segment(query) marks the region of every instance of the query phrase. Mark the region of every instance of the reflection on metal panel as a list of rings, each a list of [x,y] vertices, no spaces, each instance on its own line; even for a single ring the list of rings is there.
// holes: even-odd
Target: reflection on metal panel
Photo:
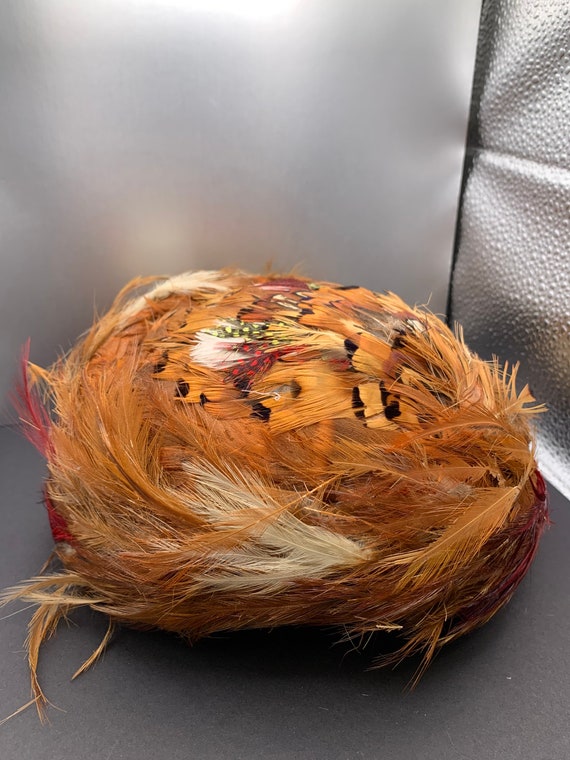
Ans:
[[[91,321],[95,304],[102,310],[125,280],[136,275],[235,265],[251,270],[263,269],[268,262],[281,271],[296,264],[316,278],[363,283],[375,289],[393,289],[410,301],[430,301],[434,311],[444,311],[448,281],[479,14],[479,0],[383,0],[263,0],[101,0],[92,4],[71,0],[30,0],[0,9],[0,44],[3,117],[0,123],[1,393],[8,387],[20,344],[31,335],[33,360],[48,363]]]

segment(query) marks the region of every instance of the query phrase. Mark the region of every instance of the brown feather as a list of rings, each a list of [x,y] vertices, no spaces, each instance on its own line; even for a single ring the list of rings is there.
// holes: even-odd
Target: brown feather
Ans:
[[[252,276],[230,270],[133,281],[71,351],[49,370],[28,369],[22,397],[20,407],[23,427],[49,460],[46,501],[62,571],[36,578],[5,594],[4,601],[19,598],[38,604],[27,643],[33,690],[40,710],[45,698],[36,677],[39,647],[73,606],[87,605],[110,616],[106,638],[78,672],[85,670],[102,652],[116,622],[176,631],[192,640],[218,630],[295,624],[336,625],[355,637],[380,629],[399,631],[405,641],[397,657],[423,650],[425,666],[439,646],[485,622],[509,599],[530,564],[547,517],[544,484],[536,468],[529,417],[539,410],[526,388],[516,393],[516,370],[479,360],[445,325],[427,311],[409,307],[396,296],[290,276]]]

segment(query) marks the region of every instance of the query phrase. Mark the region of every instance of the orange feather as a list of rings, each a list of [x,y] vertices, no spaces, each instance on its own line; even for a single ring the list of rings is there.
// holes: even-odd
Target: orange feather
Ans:
[[[395,296],[289,276],[253,276],[230,270],[134,281],[121,292],[111,308],[65,357],[48,370],[27,367],[20,406],[23,429],[47,457],[49,472],[45,494],[61,570],[34,578],[4,595],[4,602],[18,597],[38,604],[27,642],[33,689],[39,705],[45,700],[36,676],[39,646],[71,608],[85,605],[109,615],[110,631],[81,671],[99,657],[116,623],[178,631],[192,640],[218,630],[295,624],[336,625],[358,635],[379,629],[398,630],[405,639],[400,655],[423,650],[425,665],[438,647],[488,620],[510,597],[529,566],[547,518],[544,484],[535,463],[529,417],[540,410],[526,388],[516,393],[516,371],[481,361],[435,315],[408,306]]]

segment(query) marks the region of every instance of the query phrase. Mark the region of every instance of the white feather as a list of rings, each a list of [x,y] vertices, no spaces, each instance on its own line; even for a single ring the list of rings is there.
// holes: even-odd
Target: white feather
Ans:
[[[212,571],[199,577],[199,585],[224,590],[248,589],[266,593],[282,588],[298,579],[321,578],[343,567],[352,567],[366,561],[371,552],[359,543],[321,527],[305,523],[271,498],[265,486],[252,475],[232,472],[224,473],[212,467],[186,462],[183,469],[194,479],[194,489],[200,498],[189,503],[190,508],[220,530],[241,530],[245,538],[236,550],[215,552],[212,555]],[[251,510],[259,514],[258,519],[252,521]]]
[[[219,271],[202,270],[186,272],[177,276],[162,280],[146,293],[127,304],[122,312],[122,324],[125,324],[145,307],[149,300],[161,300],[175,294],[190,294],[198,290],[207,290],[220,293],[228,292],[227,276]]]
[[[226,369],[232,366],[242,359],[247,358],[247,354],[238,350],[240,346],[246,341],[241,337],[227,337],[221,338],[204,331],[200,331],[196,334],[197,342],[190,348],[190,358],[196,363],[209,368],[218,369]]]

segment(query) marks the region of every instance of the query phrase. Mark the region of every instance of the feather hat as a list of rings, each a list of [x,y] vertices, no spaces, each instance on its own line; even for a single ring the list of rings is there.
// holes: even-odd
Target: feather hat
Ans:
[[[60,566],[7,593],[39,604],[30,624],[28,646],[33,688],[39,704],[44,699],[35,674],[40,644],[71,609],[84,604],[109,616],[109,633],[84,668],[103,650],[115,622],[176,631],[191,640],[221,630],[300,624],[337,626],[355,636],[378,630],[397,630],[404,640],[397,657],[421,650],[426,665],[437,648],[485,622],[509,599],[528,568],[547,518],[544,483],[536,467],[529,417],[539,410],[527,389],[515,390],[516,370],[479,360],[435,315],[406,305],[398,296],[289,276],[253,276],[237,271],[206,271],[132,282],[69,353],[48,370],[27,365],[19,410],[26,434],[46,456],[49,472],[44,494]]]

